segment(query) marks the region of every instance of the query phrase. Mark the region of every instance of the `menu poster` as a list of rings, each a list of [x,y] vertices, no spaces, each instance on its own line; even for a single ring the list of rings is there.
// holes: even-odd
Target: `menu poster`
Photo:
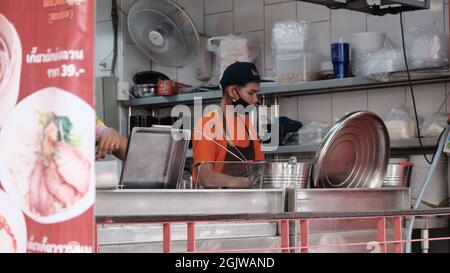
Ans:
[[[95,0],[0,0],[0,252],[34,252],[55,253],[78,252],[87,253],[95,251],[95,223],[93,207],[95,200],[95,174],[94,170],[95,144],[94,75],[93,71]]]

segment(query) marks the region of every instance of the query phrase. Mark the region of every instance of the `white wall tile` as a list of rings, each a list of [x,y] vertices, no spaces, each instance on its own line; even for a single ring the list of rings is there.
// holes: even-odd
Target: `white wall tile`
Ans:
[[[265,56],[264,31],[257,31],[255,32],[251,32],[251,35],[255,35],[254,36],[260,46],[259,55],[257,58],[256,65],[258,69],[259,73],[264,74],[264,69],[265,65],[264,64],[265,60],[264,56]]]
[[[260,30],[264,30],[264,5],[263,0],[234,0],[234,19],[235,33],[253,31]]]
[[[286,3],[282,3],[273,5],[265,6],[265,66],[268,70],[274,67],[274,59],[272,53],[272,33],[273,23],[286,20],[296,20],[296,2],[288,2]]]
[[[401,47],[401,34],[400,19],[400,15],[393,15],[377,16],[367,15],[367,32],[381,32],[386,33],[387,37],[393,42],[396,47]]]
[[[331,24],[328,20],[324,22],[316,23],[312,23],[316,31],[316,36],[317,46],[316,44],[317,53],[330,57],[331,55]]]
[[[205,14],[218,13],[229,11],[232,11],[233,9],[233,0],[205,0]]]
[[[265,69],[265,74],[263,75],[267,78],[271,78],[273,79],[275,77],[274,70],[272,69]]]
[[[445,98],[445,83],[437,83],[439,84],[417,85],[413,87],[418,115],[422,117],[426,117],[430,116],[435,112],[436,112],[444,100]],[[413,105],[412,101],[411,92],[408,86],[406,89],[406,102],[409,107]],[[445,111],[445,105],[444,108]]]
[[[317,121],[326,122],[331,124],[331,94],[321,94],[319,95],[315,95],[303,96],[300,101],[299,107],[299,114],[298,116],[302,118],[301,121],[305,124],[312,121]]]
[[[313,22],[322,21],[329,21],[330,19],[330,15],[331,13],[329,8],[325,6],[306,2],[298,1],[297,4],[297,18],[300,20],[305,19],[303,20],[308,20]]]
[[[137,1],[138,0],[121,0],[121,8],[124,12],[128,13],[129,10],[133,3]]]
[[[368,90],[368,110],[373,112],[377,114],[382,118],[394,107],[398,107],[405,104],[406,102],[405,87],[394,87],[396,88],[376,89],[372,89]]]
[[[96,22],[100,22],[108,20],[111,20],[111,13],[112,1],[108,0],[96,0]]]
[[[265,5],[268,5],[282,2],[286,2],[288,0],[265,0]]]
[[[444,26],[445,22],[444,15],[444,4],[442,0],[430,0],[430,10],[423,10],[405,13],[405,24],[406,30],[410,29],[411,27],[418,26],[422,28],[425,27],[436,29],[443,34],[445,31]]]
[[[444,8],[445,23],[444,26],[446,35],[450,34],[449,33],[449,8],[447,3]]]
[[[194,87],[198,87],[198,86],[202,85],[202,82],[196,79],[195,72],[195,67],[191,66],[187,66],[189,67],[185,67],[177,69],[177,81],[182,83],[190,85]]]
[[[213,37],[214,36],[220,36],[229,34],[233,33],[233,12],[225,12],[227,13],[222,13],[210,15],[205,16],[205,31],[206,35]]]
[[[364,32],[366,31],[366,14],[359,12],[352,11],[348,10],[341,9],[337,10],[331,10],[331,27],[332,37],[331,42],[338,42],[341,36],[345,42],[350,42],[350,37],[351,33]]]
[[[136,0],[122,0],[120,5],[123,12],[127,14],[126,16],[122,16],[121,19],[122,17],[121,25],[122,23],[122,32],[125,43],[134,43],[130,36],[128,29],[128,14],[129,10],[132,5]]]
[[[279,99],[279,112],[280,116],[286,116],[291,119],[298,120],[298,102],[296,98],[297,97],[284,97]]]
[[[169,67],[160,65],[153,62],[152,65],[152,69],[153,71],[157,71],[162,73],[169,77],[172,80],[176,80],[177,78],[177,68],[173,67]]]
[[[142,71],[150,70],[151,66],[150,65],[150,59],[148,58],[139,51],[135,45],[131,44],[125,44],[124,51],[124,57],[123,55],[124,61],[124,81],[129,81],[130,85],[134,85],[132,79],[135,74]]]
[[[450,111],[450,98],[448,97],[447,96],[446,107],[446,112],[449,113]],[[448,95],[450,92],[450,83],[446,83],[446,94]]]
[[[202,33],[204,32],[204,9],[203,0],[178,0],[178,4],[180,5],[193,21],[198,31]]]
[[[102,76],[109,76],[110,74],[113,56],[112,51],[113,53],[113,36],[112,21],[103,21],[105,22],[96,23],[95,49],[95,72],[97,77]],[[102,62],[106,63],[107,67],[105,68],[99,64]]]
[[[334,119],[343,117],[346,113],[356,111],[362,111],[367,110],[367,92],[363,91],[353,91],[351,92],[344,92],[332,94],[332,117],[334,121]]]

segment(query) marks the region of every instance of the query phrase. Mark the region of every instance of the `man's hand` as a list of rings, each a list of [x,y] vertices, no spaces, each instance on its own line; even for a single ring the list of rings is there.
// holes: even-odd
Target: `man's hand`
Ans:
[[[112,154],[117,151],[119,150],[121,143],[121,137],[120,135],[115,129],[111,128],[105,128],[101,134],[98,140],[98,143],[96,155],[96,160],[104,159],[106,156],[106,154]]]

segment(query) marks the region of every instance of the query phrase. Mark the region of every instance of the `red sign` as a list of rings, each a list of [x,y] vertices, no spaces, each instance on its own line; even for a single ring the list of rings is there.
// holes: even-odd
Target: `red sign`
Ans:
[[[93,209],[95,198],[95,175],[94,171],[95,133],[93,53],[94,49],[94,1],[84,0],[1,0],[0,6],[0,252],[47,252],[51,253],[74,252],[95,252],[95,222]]]

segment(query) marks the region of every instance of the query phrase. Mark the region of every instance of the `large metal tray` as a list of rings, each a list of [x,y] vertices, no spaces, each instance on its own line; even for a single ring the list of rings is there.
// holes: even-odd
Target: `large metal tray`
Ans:
[[[348,114],[335,124],[329,131],[319,146],[314,162],[314,183],[315,187],[324,188],[379,188],[382,186],[388,163],[390,148],[389,136],[384,122],[376,114],[369,112],[359,111]]]
[[[121,179],[121,184],[124,188],[135,189],[175,189],[181,179],[185,162],[185,156],[189,140],[189,133],[186,131],[167,128],[145,128],[135,127],[129,141],[126,158],[124,164]]]

